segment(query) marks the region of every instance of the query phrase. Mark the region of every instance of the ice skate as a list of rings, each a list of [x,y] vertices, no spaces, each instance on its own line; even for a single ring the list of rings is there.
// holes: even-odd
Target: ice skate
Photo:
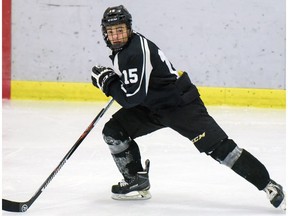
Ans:
[[[271,204],[276,208],[280,207],[282,210],[286,211],[286,198],[284,190],[283,192],[283,187],[275,182],[276,181],[271,180],[270,181],[266,187],[265,187],[264,191],[266,192],[268,199],[269,199]]]
[[[149,191],[150,187],[149,176],[148,177],[149,171],[150,161],[146,160],[145,164],[146,166],[145,170],[137,173],[135,177],[128,182],[124,180],[123,180],[116,185],[112,185],[112,199],[119,200],[143,200],[151,198],[151,195]]]

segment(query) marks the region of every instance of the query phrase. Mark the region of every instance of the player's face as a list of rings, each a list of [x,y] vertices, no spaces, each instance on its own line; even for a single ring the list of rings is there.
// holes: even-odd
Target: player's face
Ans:
[[[125,44],[128,40],[129,34],[129,30],[127,28],[126,24],[117,24],[119,25],[115,25],[106,27],[107,35],[108,33],[108,38],[112,45],[123,44]]]

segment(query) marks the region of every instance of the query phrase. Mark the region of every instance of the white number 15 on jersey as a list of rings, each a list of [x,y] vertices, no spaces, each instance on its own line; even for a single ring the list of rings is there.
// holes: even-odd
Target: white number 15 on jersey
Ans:
[[[137,68],[131,68],[133,69],[128,69],[128,73],[127,70],[123,70],[123,72],[122,72],[124,76],[124,82],[126,85],[129,84],[137,83],[138,81],[138,79]]]

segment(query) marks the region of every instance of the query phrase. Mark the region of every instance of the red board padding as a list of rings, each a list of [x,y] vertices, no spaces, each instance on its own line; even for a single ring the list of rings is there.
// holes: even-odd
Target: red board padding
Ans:
[[[2,3],[2,98],[9,99],[10,99],[11,91],[11,0],[3,0]]]

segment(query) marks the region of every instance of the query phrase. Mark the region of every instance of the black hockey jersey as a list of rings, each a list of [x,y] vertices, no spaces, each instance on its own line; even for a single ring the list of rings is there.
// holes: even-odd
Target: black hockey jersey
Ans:
[[[128,108],[140,105],[144,106],[153,111],[169,109],[173,109],[179,106],[190,102],[199,96],[198,90],[191,82],[186,72],[181,77],[160,49],[155,44],[138,33],[134,32],[131,38],[124,48],[120,51],[112,54],[110,57],[113,63],[114,71],[119,75],[120,79],[113,82],[110,86],[109,93],[119,104],[125,108]]]

